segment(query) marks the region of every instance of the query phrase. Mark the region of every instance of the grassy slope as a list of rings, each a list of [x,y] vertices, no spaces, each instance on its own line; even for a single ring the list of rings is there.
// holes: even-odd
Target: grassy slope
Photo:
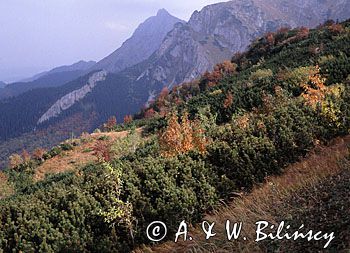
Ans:
[[[228,242],[225,235],[221,233],[207,241],[203,237],[203,233],[199,226],[189,234],[196,240],[176,243],[170,242],[151,248],[143,248],[134,252],[256,252],[315,252],[322,249],[324,242],[286,241],[259,244],[255,243],[255,221],[264,220],[276,224],[284,220],[293,227],[298,227],[304,223],[306,227],[318,231],[335,232],[336,238],[327,249],[336,252],[343,250],[350,249],[350,201],[349,197],[350,177],[350,167],[340,163],[349,155],[350,135],[343,138],[337,138],[328,146],[315,148],[306,158],[288,167],[283,175],[275,177],[268,178],[266,183],[241,198],[235,200],[227,206],[221,208],[213,215],[207,215],[204,219],[217,224],[217,231],[224,231],[225,220],[242,221],[244,225],[243,235],[247,237],[247,241],[241,240],[234,242]]]

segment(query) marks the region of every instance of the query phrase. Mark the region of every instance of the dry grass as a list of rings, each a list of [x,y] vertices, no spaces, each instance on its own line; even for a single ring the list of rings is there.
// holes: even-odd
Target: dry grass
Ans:
[[[73,171],[80,167],[97,161],[96,155],[93,155],[93,148],[97,140],[101,137],[106,136],[110,142],[112,142],[119,138],[123,138],[127,136],[128,131],[123,131],[121,132],[117,132],[95,133],[91,134],[89,140],[76,147],[72,150],[63,152],[59,155],[47,160],[41,165],[38,167],[34,176],[34,180],[40,180],[44,179],[46,174],[55,174],[69,171]],[[136,131],[140,132],[141,128]]]
[[[348,155],[348,146],[350,143],[350,136],[343,138],[338,138],[332,141],[329,146],[324,147],[320,146],[315,148],[308,156],[301,161],[292,165],[287,168],[282,176],[271,177],[267,179],[264,185],[255,188],[250,194],[247,194],[235,200],[227,206],[223,206],[213,214],[205,216],[205,220],[216,223],[215,227],[215,231],[224,231],[206,242],[203,232],[197,228],[189,234],[195,240],[184,242],[180,242],[176,243],[170,242],[159,245],[152,248],[144,247],[135,251],[136,252],[207,252],[265,252],[258,244],[254,242],[256,236],[255,231],[256,226],[255,223],[260,220],[265,220],[271,223],[277,223],[274,210],[277,210],[280,206],[288,204],[288,199],[294,194],[301,190],[310,188],[318,184],[322,180],[340,172],[341,168],[338,161]],[[224,225],[227,219],[233,222],[243,222],[242,233],[248,240],[227,241]]]

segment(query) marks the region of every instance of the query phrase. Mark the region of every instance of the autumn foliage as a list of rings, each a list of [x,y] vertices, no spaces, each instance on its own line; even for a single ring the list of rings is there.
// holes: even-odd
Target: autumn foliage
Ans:
[[[22,157],[18,154],[12,154],[9,158],[9,166],[12,170],[13,169],[17,167],[21,164],[23,163],[23,161]]]
[[[305,27],[301,27],[298,32],[297,35],[297,37],[300,41],[300,39],[304,39],[308,38],[310,32],[309,28]]]
[[[344,27],[340,24],[339,24],[334,23],[330,25],[329,24],[328,29],[332,34],[337,35],[338,35],[344,32],[345,31]]]
[[[100,140],[96,142],[96,143],[93,147],[93,154],[97,159],[100,162],[109,162],[111,159],[111,146],[109,142],[108,141]]]
[[[152,108],[150,108],[146,110],[144,114],[144,117],[147,119],[154,117],[154,116],[156,113],[154,109]]]
[[[131,123],[133,120],[132,116],[130,115],[126,115],[124,118],[124,123],[127,124]]]
[[[31,157],[31,156],[28,151],[24,149],[22,152],[22,158],[24,163],[25,161],[25,163],[30,161]]]
[[[216,86],[223,77],[228,75],[232,75],[236,73],[237,66],[236,64],[229,61],[224,61],[223,63],[217,64],[212,72],[208,72],[208,71],[203,75],[201,88],[203,89],[210,88]]]
[[[224,101],[224,105],[223,105],[225,109],[226,109],[232,106],[233,102],[233,96],[231,92],[229,92],[226,96],[225,100]]]
[[[320,73],[320,69],[319,66],[315,66],[315,67],[310,69],[309,74],[309,78],[308,76],[309,82],[307,83],[302,83],[301,86],[304,90],[302,97],[304,97],[309,104],[313,106],[321,102],[325,97],[326,86],[324,84],[326,80],[326,79],[321,77]]]
[[[115,116],[111,116],[103,126],[106,131],[111,131],[115,129],[117,125],[117,121]]]
[[[187,111],[186,113],[185,111],[181,118],[181,124],[179,123],[179,119],[175,112],[171,114],[168,120],[168,125],[166,129],[159,135],[159,142],[162,155],[166,157],[171,157],[181,153],[185,153],[192,150],[196,149],[200,152],[205,152],[207,143],[205,133],[198,120],[189,120]]]
[[[38,160],[42,160],[43,157],[45,153],[45,150],[41,148],[36,148],[38,149],[35,149],[32,155],[34,156],[32,157]]]

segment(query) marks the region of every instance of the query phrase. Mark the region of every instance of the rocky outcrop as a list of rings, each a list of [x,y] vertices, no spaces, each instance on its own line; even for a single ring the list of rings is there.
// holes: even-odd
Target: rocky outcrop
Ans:
[[[95,73],[91,75],[86,85],[85,85],[79,89],[73,91],[67,94],[54,103],[49,109],[49,110],[42,115],[36,124],[40,124],[54,117],[56,117],[63,111],[67,110],[77,102],[81,100],[96,86],[98,82],[105,80],[107,73],[106,71],[101,71]]]
[[[281,27],[293,27],[302,26],[313,27],[329,19],[338,19],[342,20],[350,16],[350,1],[342,0],[333,1],[329,0],[312,0],[308,1],[298,0],[235,0],[227,2],[219,3],[207,6],[200,11],[194,11],[188,23],[175,25],[174,29],[168,34],[156,52],[150,59],[150,63],[141,74],[137,77],[136,82],[140,85],[147,84],[151,92],[162,86],[171,86],[195,79],[208,70],[212,70],[215,64],[231,58],[235,52],[244,51],[251,41],[269,31],[275,31]]]
[[[141,62],[151,56],[159,47],[167,33],[172,30],[175,24],[179,22],[182,23],[183,21],[169,14],[164,8],[158,11],[156,16],[149,18],[138,27],[130,38],[124,42],[122,46],[111,54],[103,59],[91,68],[94,70],[105,70],[116,73],[126,68]]]

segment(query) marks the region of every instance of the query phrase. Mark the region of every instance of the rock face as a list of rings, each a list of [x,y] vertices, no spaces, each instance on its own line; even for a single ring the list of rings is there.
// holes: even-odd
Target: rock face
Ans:
[[[329,0],[312,0],[308,1],[300,0],[235,0],[206,6],[200,11],[195,11],[187,24],[177,24],[174,28],[166,37],[156,52],[150,59],[150,63],[137,79],[136,82],[150,84],[150,92],[161,84],[168,87],[195,79],[206,71],[212,69],[216,63],[231,58],[235,52],[245,50],[251,41],[267,32],[276,30],[281,27],[293,27],[302,26],[313,27],[329,19],[336,19],[343,20],[350,16],[350,1],[342,0],[333,1]]]
[[[106,71],[101,71],[93,74],[92,74],[87,83],[87,84],[82,87],[67,94],[54,103],[47,112],[44,113],[39,119],[37,124],[40,124],[54,117],[56,117],[63,111],[67,110],[77,102],[83,99],[87,94],[91,92],[93,88],[97,85],[97,83],[102,81],[105,80],[107,73]]]
[[[141,62],[146,59],[159,48],[159,47],[167,33],[172,30],[175,24],[179,22],[182,23],[185,22],[169,14],[164,8],[158,11],[156,16],[149,18],[138,27],[133,34],[132,37],[125,41],[121,47],[92,67],[93,70],[99,70],[103,69],[115,73],[120,71],[126,68]]]

